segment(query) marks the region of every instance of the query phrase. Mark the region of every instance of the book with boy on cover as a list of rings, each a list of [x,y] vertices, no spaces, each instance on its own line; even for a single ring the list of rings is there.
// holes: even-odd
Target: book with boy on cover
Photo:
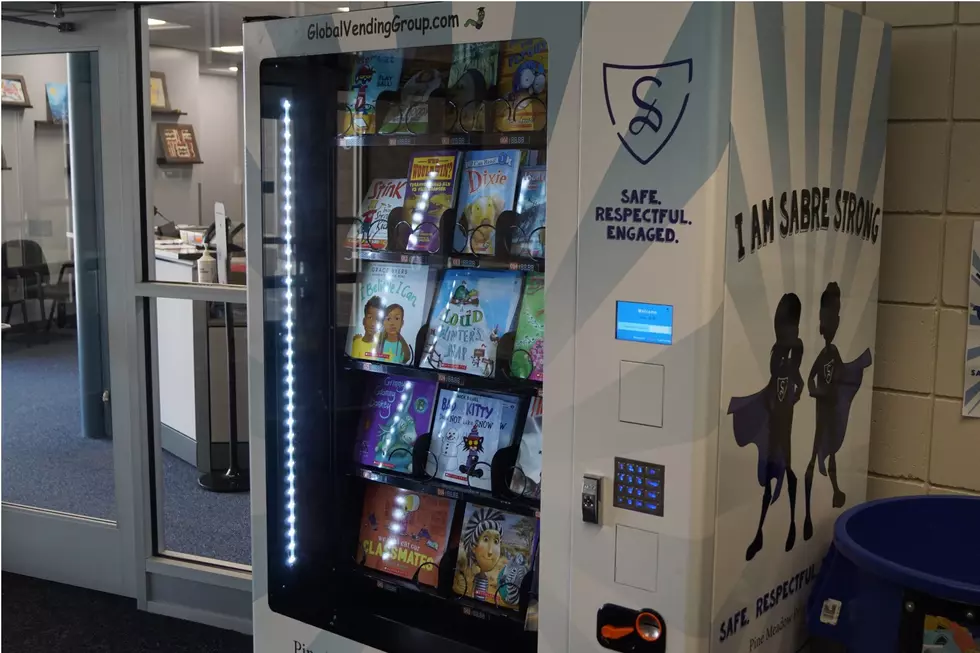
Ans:
[[[520,180],[515,209],[518,215],[518,229],[512,240],[512,253],[518,256],[541,258],[545,255],[546,194],[546,166],[524,166],[520,172]]]
[[[501,97],[506,99],[507,103],[496,103],[495,124],[498,131],[536,131],[544,128],[547,118],[547,99],[548,46],[544,38],[514,40],[504,43],[500,50],[500,72],[498,85]]]
[[[361,553],[358,558],[366,567],[411,580],[418,569],[418,581],[431,586],[438,586],[438,566],[448,545],[456,501],[441,497],[415,493],[388,485],[369,483],[366,485],[360,529],[359,546]]]
[[[351,357],[370,361],[409,365],[413,363],[416,338],[426,316],[433,273],[425,266],[368,261],[364,263],[353,302],[347,350]]]
[[[510,486],[511,491],[522,496],[540,500],[541,483],[543,401],[541,397],[533,397],[530,404],[520,442],[516,466],[517,470],[511,475]]]
[[[370,380],[364,396],[362,417],[355,449],[357,460],[362,464],[407,473],[412,473],[412,454],[416,439],[431,430],[437,384],[435,380],[411,379],[394,375],[374,375]]]
[[[378,97],[383,91],[397,91],[402,68],[403,60],[400,51],[379,51],[356,56],[351,74],[350,89],[347,94],[347,109],[344,113],[343,135],[375,134],[377,120],[376,105]]]
[[[457,594],[509,609],[519,610],[521,586],[530,570],[537,542],[538,522],[534,518],[469,503],[465,509],[460,537],[460,543],[452,590]]]
[[[387,246],[388,236],[388,217],[393,209],[403,206],[407,191],[407,178],[398,179],[377,179],[373,180],[359,208],[359,221],[352,225],[346,241],[346,247],[351,248],[358,247],[382,250]]]
[[[511,361],[511,374],[518,378],[543,381],[545,304],[544,277],[543,273],[528,273],[524,287],[522,300],[516,330],[514,351]]]
[[[421,362],[422,367],[487,377],[495,375],[497,347],[500,337],[512,329],[522,286],[522,275],[515,271],[494,271],[478,269],[451,269],[446,271],[435,300],[429,320],[429,327]]]
[[[517,150],[485,150],[467,152],[462,165],[460,195],[458,203],[458,224],[454,233],[455,249],[468,253],[493,255],[497,219],[504,210],[513,210],[521,152]]]
[[[434,252],[440,251],[441,246],[439,230],[443,214],[453,207],[459,178],[458,172],[461,155],[455,151],[420,152],[411,157],[408,175],[408,190],[403,213],[406,224],[396,226],[396,230],[409,229],[407,249],[411,251]]]
[[[456,119],[452,126],[454,132],[484,132],[485,120],[484,98],[486,98],[488,89],[496,84],[498,71],[499,43],[480,43],[456,44],[453,47],[453,60],[449,75],[449,97],[455,107]]]
[[[462,484],[479,489],[491,490],[491,460],[498,450],[512,444],[519,402],[518,398],[508,395],[484,392],[480,393],[444,389],[439,392],[426,471],[427,475],[450,482]]]
[[[392,106],[376,133],[381,134],[429,134],[429,110],[428,101],[433,92],[446,87],[452,60],[452,47],[448,45],[427,47],[407,54],[401,73],[399,105]]]

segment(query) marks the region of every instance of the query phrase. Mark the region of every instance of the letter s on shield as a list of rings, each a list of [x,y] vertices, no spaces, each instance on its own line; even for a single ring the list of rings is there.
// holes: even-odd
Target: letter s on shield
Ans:
[[[687,108],[693,76],[693,59],[688,59],[656,65],[627,65],[603,63],[603,82],[606,105],[610,120],[624,148],[642,165],[648,164],[667,144],[674,134]]]

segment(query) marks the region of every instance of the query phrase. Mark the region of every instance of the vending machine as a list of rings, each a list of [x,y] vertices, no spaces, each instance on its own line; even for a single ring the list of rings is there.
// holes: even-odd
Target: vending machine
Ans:
[[[550,652],[787,653],[805,643],[803,608],[841,510],[865,499],[876,321],[891,33],[882,23],[820,3],[424,3],[244,24],[247,233],[255,651],[266,653]]]

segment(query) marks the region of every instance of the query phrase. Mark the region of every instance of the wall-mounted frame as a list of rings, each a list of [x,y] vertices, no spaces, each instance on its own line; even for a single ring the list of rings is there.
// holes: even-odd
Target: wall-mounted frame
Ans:
[[[68,87],[66,83],[52,82],[47,82],[45,85],[45,95],[48,121],[53,124],[64,125],[68,123]]]
[[[156,128],[161,149],[161,156],[156,160],[162,164],[187,164],[202,163],[193,126],[188,124],[168,123],[159,123]]]
[[[0,91],[0,104],[4,108],[11,107],[24,108],[28,108],[32,107],[29,97],[27,85],[23,76],[16,74],[4,73],[2,76],[2,91]]]
[[[167,89],[166,78],[164,73],[156,71],[150,71],[150,88],[149,95],[151,112],[170,112],[171,110],[169,95]]]
[[[12,168],[8,165],[5,154],[5,151],[0,148],[0,169],[5,170],[11,170]]]

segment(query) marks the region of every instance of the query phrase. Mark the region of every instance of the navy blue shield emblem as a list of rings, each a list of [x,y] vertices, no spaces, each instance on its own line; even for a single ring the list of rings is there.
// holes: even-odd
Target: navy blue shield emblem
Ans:
[[[679,125],[688,105],[691,82],[693,78],[693,59],[687,59],[656,65],[627,65],[603,63],[603,81],[606,105],[610,120],[623,146],[639,163],[646,165],[667,145]]]
[[[781,402],[785,399],[788,387],[788,377],[777,377],[777,396],[779,401]]]
[[[834,361],[830,361],[824,364],[824,375],[825,379],[828,384],[832,382],[833,377]]]

